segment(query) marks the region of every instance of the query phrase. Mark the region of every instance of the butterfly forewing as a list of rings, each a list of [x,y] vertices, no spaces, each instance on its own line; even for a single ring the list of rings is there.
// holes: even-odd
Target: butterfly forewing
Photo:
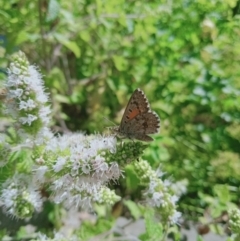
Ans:
[[[147,99],[144,93],[140,89],[136,89],[132,95],[128,103],[123,115],[121,122],[120,127],[126,123],[130,121],[135,118],[135,117],[141,113],[148,112],[150,109],[150,107]]]
[[[132,95],[129,101],[125,110],[122,118],[121,123],[118,129],[118,133],[123,136],[132,139],[137,139],[143,141],[152,141],[153,139],[146,134],[153,134],[158,132],[160,127],[160,120],[158,116],[155,112],[151,111],[149,103],[143,91],[137,88]]]

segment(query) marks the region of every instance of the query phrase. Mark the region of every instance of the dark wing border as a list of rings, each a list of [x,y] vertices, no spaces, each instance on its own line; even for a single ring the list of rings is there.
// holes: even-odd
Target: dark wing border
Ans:
[[[133,93],[130,98],[123,114],[120,124],[120,129],[123,123],[123,118],[128,110],[129,110],[129,106],[132,100],[136,94],[137,93],[141,93],[141,94],[144,98],[146,101],[147,105],[147,109],[146,111],[142,111],[141,113],[141,110],[137,116],[140,114],[151,111],[151,110],[148,99],[147,98],[144,92],[139,88],[137,88]],[[131,121],[130,119],[129,121]]]

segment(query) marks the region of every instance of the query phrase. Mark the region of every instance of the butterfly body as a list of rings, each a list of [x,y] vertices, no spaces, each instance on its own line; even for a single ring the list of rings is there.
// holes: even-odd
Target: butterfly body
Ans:
[[[146,141],[148,142],[153,140],[153,138],[147,135],[157,133],[158,133],[160,126],[160,119],[155,112],[151,110],[148,100],[143,91],[137,88],[132,95],[129,101],[125,110],[119,127],[113,128],[117,135],[123,138],[136,139],[142,141]]]

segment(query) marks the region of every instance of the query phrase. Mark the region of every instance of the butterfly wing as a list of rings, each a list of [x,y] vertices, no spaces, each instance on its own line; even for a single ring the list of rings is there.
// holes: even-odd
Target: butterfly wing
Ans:
[[[138,88],[138,89],[135,90],[130,99],[124,112],[120,125],[120,129],[127,123],[133,119],[138,115],[145,112],[148,112],[150,109],[149,103],[143,91]]]
[[[123,115],[119,129],[119,133],[127,137],[132,139],[136,139],[144,141],[152,141],[153,139],[146,134],[153,134],[159,131],[160,124],[160,120],[158,116],[155,112],[151,111],[149,103],[143,91],[137,88],[132,95],[130,99]]]
[[[138,125],[139,126],[137,131],[138,133],[151,134],[157,133],[159,132],[160,124],[160,120],[158,116],[155,112],[151,111],[150,111],[146,113],[139,114],[134,120],[133,119],[131,124],[136,125],[134,126]],[[137,123],[134,123],[135,122]]]

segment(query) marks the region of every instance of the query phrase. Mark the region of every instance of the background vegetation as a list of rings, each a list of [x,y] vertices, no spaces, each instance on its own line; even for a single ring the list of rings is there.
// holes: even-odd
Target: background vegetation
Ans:
[[[161,117],[161,133],[155,136],[155,140],[145,151],[144,157],[156,168],[160,165],[173,180],[188,183],[187,190],[179,202],[179,208],[185,220],[194,220],[215,228],[220,233],[224,232],[216,224],[227,221],[226,212],[231,204],[239,205],[240,163],[240,32],[240,2],[236,0],[186,0],[164,1],[83,0],[17,1],[0,1],[0,41],[1,69],[0,78],[4,81],[10,55],[19,50],[25,52],[30,62],[39,66],[51,96],[53,112],[52,128],[57,132],[75,131],[96,132],[104,133],[111,124],[105,121],[104,116],[118,124],[125,106],[132,92],[137,88],[141,88],[147,95],[152,107]],[[116,187],[123,198],[137,200],[140,190],[131,170],[126,170],[126,178]],[[126,215],[124,207],[120,215]],[[178,187],[179,191],[186,186]]]

